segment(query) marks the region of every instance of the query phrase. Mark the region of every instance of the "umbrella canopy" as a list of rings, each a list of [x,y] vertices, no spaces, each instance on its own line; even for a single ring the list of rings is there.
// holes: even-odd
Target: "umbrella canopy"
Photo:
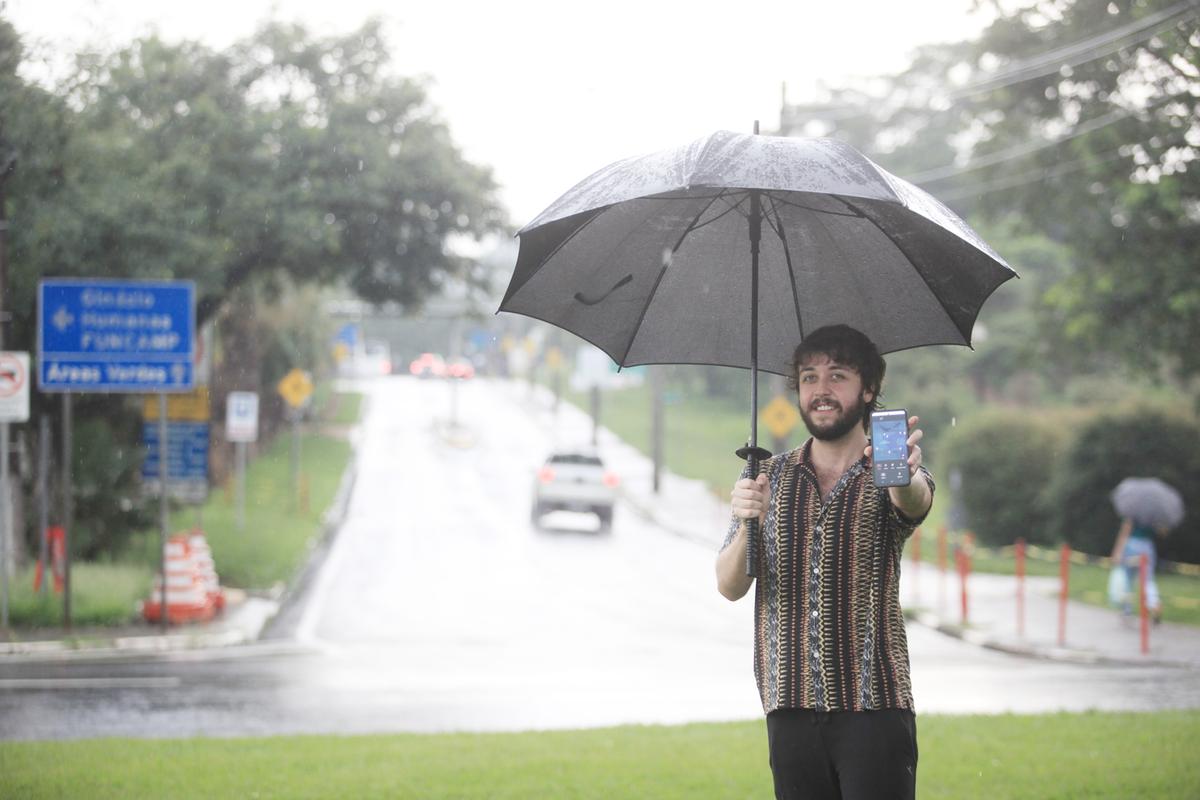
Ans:
[[[807,333],[828,324],[843,323],[865,332],[884,353],[933,343],[970,345],[972,327],[985,298],[1015,272],[955,214],[925,192],[892,175],[844,143],[829,139],[804,139],[719,132],[680,148],[617,162],[582,181],[521,230],[518,262],[500,309],[542,319],[594,343],[621,365],[679,363],[755,367],[787,375],[793,348]],[[761,244],[751,248],[757,227]]]
[[[1181,497],[1177,490],[1159,479],[1130,477],[1123,480],[1112,490],[1111,497],[1115,510],[1122,517],[1132,519],[1135,524],[1159,528],[1173,528],[1182,521],[1184,514],[1184,505]]]
[[[708,364],[751,368],[750,445],[738,451],[757,475],[759,460],[770,454],[757,446],[757,370],[789,374],[794,347],[809,333],[828,324],[846,324],[864,332],[883,353],[934,343],[968,345],[981,304],[1014,271],[955,214],[923,191],[891,175],[846,144],[830,139],[803,139],[718,132],[685,146],[612,164],[579,183],[519,232],[520,248],[514,273],[499,310],[527,315],[561,327],[598,346],[621,366],[663,363]],[[757,520],[747,520],[747,573],[758,574]]]

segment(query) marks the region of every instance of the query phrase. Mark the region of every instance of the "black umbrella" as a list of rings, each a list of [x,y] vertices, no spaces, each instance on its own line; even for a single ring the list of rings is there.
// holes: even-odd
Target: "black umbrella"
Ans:
[[[683,147],[613,163],[576,185],[519,232],[520,248],[515,270],[499,310],[531,316],[565,329],[598,346],[621,366],[674,363],[734,366],[752,370],[751,442],[738,453],[749,460],[752,475],[769,452],[757,447],[757,370],[788,374],[793,348],[807,333],[828,324],[844,323],[865,332],[884,353],[930,344],[969,345],[973,325],[983,301],[1015,272],[952,211],[923,191],[891,175],[845,143],[829,139],[803,139],[718,132]],[[748,574],[757,574],[756,520],[749,527]]]

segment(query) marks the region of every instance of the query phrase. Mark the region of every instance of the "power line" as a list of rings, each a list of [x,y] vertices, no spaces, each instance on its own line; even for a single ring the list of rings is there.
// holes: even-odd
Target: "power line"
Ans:
[[[952,102],[983,93],[1020,84],[1059,71],[1064,67],[1072,68],[1111,54],[1127,46],[1149,40],[1197,16],[1200,11],[1200,0],[1183,0],[1173,6],[1093,37],[1015,62],[1004,69],[970,84],[948,92],[944,97]],[[830,121],[846,120],[869,115],[873,110],[860,106],[844,106],[840,108],[822,110],[821,118]],[[930,111],[928,107],[902,104],[894,110]]]
[[[1064,135],[1051,140],[1018,144],[974,159],[968,164],[961,166],[949,165],[921,172],[907,178],[910,182],[923,186],[941,181],[1048,149],[1099,130],[1136,114],[1148,112],[1181,98],[1182,93],[1158,99],[1141,108],[1135,109],[1118,108],[1080,124]]]
[[[960,199],[980,196],[1024,185],[1041,182],[1080,170],[1091,165],[1113,161],[1125,157],[1121,152],[1123,145],[1100,156],[1091,156],[1060,163],[1048,168],[1035,169],[993,180],[943,192],[938,192],[936,196],[940,201],[948,203]],[[1167,147],[1187,146],[1186,138],[1180,137],[1167,143]]]
[[[1075,67],[1117,51],[1126,46],[1148,40],[1196,16],[1200,6],[1200,0],[1184,0],[1175,5],[1091,38],[1055,49],[1015,64],[981,80],[951,92],[948,99],[956,100],[984,92],[1013,85],[1059,71],[1064,67]]]

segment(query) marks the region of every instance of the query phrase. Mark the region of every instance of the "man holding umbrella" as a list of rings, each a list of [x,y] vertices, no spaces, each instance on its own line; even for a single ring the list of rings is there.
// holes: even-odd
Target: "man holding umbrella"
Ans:
[[[746,575],[746,519],[760,519],[763,566],[756,590],[754,670],[767,720],[770,760],[777,798],[910,798],[914,796],[917,747],[906,638],[898,588],[902,545],[930,510],[935,485],[923,466],[916,417],[909,417],[909,486],[883,489],[873,485],[866,420],[878,403],[886,365],[875,345],[864,334],[843,324],[815,330],[795,350],[793,366],[800,413],[812,436],[802,447],[770,458],[754,480],[745,472],[732,491],[733,521],[717,561],[718,590],[731,601],[745,596],[755,579]]]

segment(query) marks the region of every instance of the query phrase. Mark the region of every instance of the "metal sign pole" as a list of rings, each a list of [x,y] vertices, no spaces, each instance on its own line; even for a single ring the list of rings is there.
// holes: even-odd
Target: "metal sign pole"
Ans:
[[[71,563],[70,534],[73,518],[73,495],[71,469],[71,456],[73,444],[72,425],[72,395],[67,391],[63,396],[63,503],[63,517],[62,521],[64,557],[64,629],[71,630],[71,590],[70,567]]]
[[[0,599],[0,627],[7,629],[9,624],[9,596],[11,527],[10,522],[9,472],[8,467],[9,457],[9,423],[0,423]]]
[[[300,450],[301,446],[300,435],[300,413],[298,408],[291,409],[292,435],[291,462],[291,472],[293,492],[293,500],[297,509],[300,505]]]
[[[235,443],[236,450],[237,492],[237,524],[239,530],[245,530],[246,480],[246,444],[243,440]]]
[[[49,511],[49,499],[48,495],[51,439],[49,416],[43,413],[39,419],[39,441],[38,454],[39,460],[37,478],[38,487],[39,553],[39,562],[42,566],[43,578],[39,590],[42,597],[47,594],[49,581],[48,572],[52,578],[53,569],[49,558],[48,535]]]
[[[166,547],[168,523],[168,444],[167,399],[166,393],[159,393],[159,468],[160,490],[160,535],[161,615],[161,630],[165,634],[168,628],[168,604],[166,564]]]

